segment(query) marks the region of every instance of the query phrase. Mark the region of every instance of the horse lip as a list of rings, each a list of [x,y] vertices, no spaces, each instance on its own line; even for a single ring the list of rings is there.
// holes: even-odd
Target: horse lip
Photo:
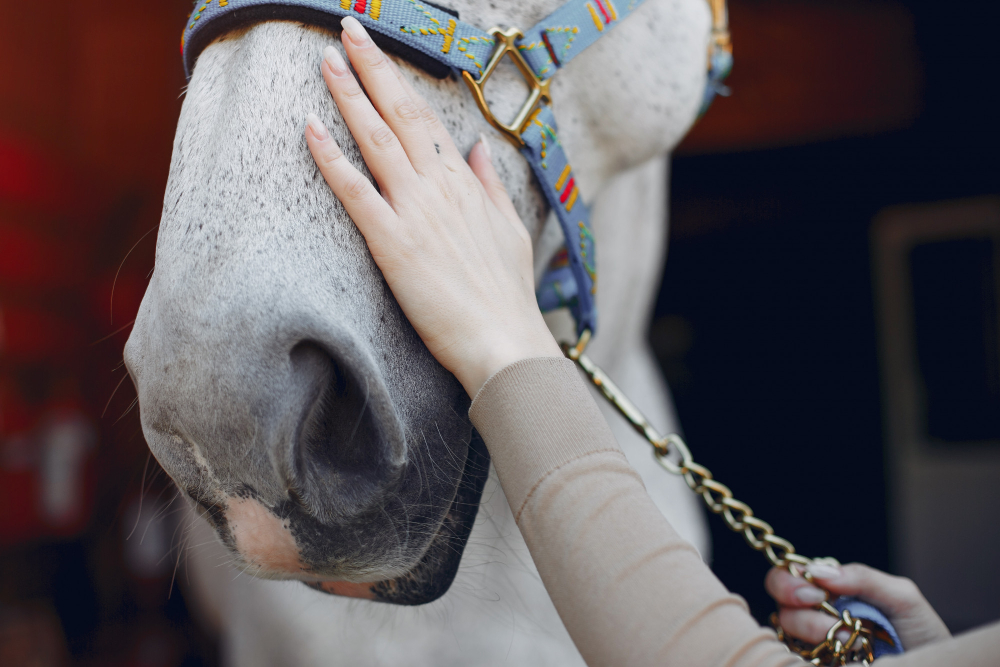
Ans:
[[[477,514],[490,466],[490,456],[482,439],[474,429],[456,494],[435,535],[417,563],[401,576],[368,584],[362,584],[340,581],[313,581],[305,583],[316,590],[334,595],[366,599],[398,605],[417,606],[435,601],[447,592],[455,578],[462,555]]]

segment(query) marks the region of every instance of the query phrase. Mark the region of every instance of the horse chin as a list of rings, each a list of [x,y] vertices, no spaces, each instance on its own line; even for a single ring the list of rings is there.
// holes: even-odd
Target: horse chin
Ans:
[[[490,459],[484,443],[478,433],[474,432],[456,495],[428,547],[418,562],[402,575],[369,583],[357,583],[346,581],[324,581],[306,582],[314,589],[333,595],[366,599],[400,605],[420,605],[432,602],[446,593],[453,582],[476,516],[489,469]]]
[[[401,605],[420,605],[434,601],[446,593],[454,579],[476,515],[489,468],[489,455],[481,438],[474,432],[455,496],[423,554],[412,563],[310,563],[310,548],[302,542],[306,539],[316,540],[323,527],[314,518],[282,508],[268,508],[249,489],[220,503],[208,503],[203,499],[198,501],[222,541],[233,553],[240,568],[258,578],[277,580],[298,580],[318,591],[338,596],[363,599]]]
[[[485,444],[477,432],[473,431],[466,461],[456,494],[437,531],[420,560],[411,569],[401,576],[376,582],[368,588],[373,600],[401,605],[420,605],[432,602],[446,593],[454,580],[478,510],[490,465],[490,459]],[[329,593],[351,597],[367,597],[354,594],[356,588],[332,586],[328,589],[322,585],[313,587]]]

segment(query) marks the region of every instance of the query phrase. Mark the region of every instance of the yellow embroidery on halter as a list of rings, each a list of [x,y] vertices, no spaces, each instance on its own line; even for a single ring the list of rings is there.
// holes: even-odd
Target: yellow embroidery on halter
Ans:
[[[560,175],[555,184],[555,190],[558,191],[562,190],[570,174],[571,170],[571,167],[568,163],[564,168]]]
[[[592,4],[588,2],[586,6],[596,27],[599,32],[603,32],[604,26],[599,18],[597,13]]]
[[[193,28],[195,24],[201,17],[202,13],[206,10],[213,0],[206,0],[206,2],[199,8],[197,10],[192,18],[191,17],[192,22],[188,28]],[[229,4],[228,0],[219,0],[219,7],[225,7]],[[184,38],[182,33],[182,47],[184,44]]]
[[[454,19],[449,19],[448,27],[445,33],[442,49],[441,49],[443,53],[448,53],[453,43],[453,38],[456,26],[456,23]]]

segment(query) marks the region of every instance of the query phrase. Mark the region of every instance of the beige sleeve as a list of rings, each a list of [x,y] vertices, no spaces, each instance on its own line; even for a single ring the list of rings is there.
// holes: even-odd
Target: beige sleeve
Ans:
[[[772,631],[760,627],[749,614],[743,599],[726,591],[689,543],[681,539],[650,500],[636,472],[628,464],[572,362],[556,358],[538,358],[515,363],[498,372],[481,388],[470,409],[470,417],[488,446],[501,483],[543,581],[567,629],[588,665],[658,665],[758,667],[807,664],[787,652]],[[929,662],[921,659],[922,650],[892,661],[892,666],[985,664],[976,658],[987,644],[994,659],[1000,650],[1000,625],[985,639],[962,646],[963,637],[933,646],[956,645],[958,654],[943,653]]]

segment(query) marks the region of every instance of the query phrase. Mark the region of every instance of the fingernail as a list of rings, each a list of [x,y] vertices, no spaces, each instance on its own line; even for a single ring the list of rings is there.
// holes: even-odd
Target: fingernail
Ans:
[[[363,45],[369,38],[368,33],[359,21],[353,17],[349,16],[342,19],[341,23],[344,30],[356,45]]]
[[[830,579],[839,577],[842,573],[839,567],[833,565],[821,563],[813,563],[807,566],[807,571],[814,577],[820,579]]]
[[[336,47],[329,45],[324,50],[324,58],[333,73],[339,76],[345,74],[347,71],[347,66],[345,60]]]
[[[307,116],[307,125],[317,140],[325,140],[330,137],[327,129],[320,119],[314,113],[309,113]]]
[[[480,133],[480,142],[482,146],[484,152],[486,156],[491,163],[493,158],[491,149],[486,137],[483,133]]]
[[[795,597],[801,603],[810,605],[817,604],[827,599],[827,594],[820,589],[810,586],[805,586],[798,588],[795,592]]]

